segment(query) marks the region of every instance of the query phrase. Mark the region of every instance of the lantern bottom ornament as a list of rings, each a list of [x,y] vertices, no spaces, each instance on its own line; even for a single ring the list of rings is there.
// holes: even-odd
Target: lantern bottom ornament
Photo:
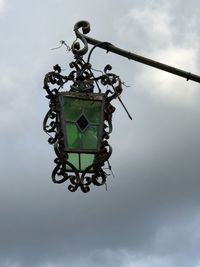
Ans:
[[[74,43],[72,47],[72,51],[74,55],[74,61],[68,65],[73,69],[68,75],[63,75],[60,65],[55,65],[52,71],[46,74],[44,80],[44,89],[46,90],[49,101],[49,110],[44,118],[43,127],[44,131],[50,136],[48,142],[55,147],[56,158],[54,161],[56,165],[52,173],[52,178],[53,182],[58,184],[69,181],[68,189],[73,192],[79,188],[85,193],[90,191],[90,185],[94,185],[98,186],[106,184],[106,179],[108,175],[107,170],[111,169],[109,159],[112,153],[112,149],[108,142],[112,129],[112,116],[115,110],[114,106],[111,103],[112,100],[118,98],[122,91],[122,83],[119,77],[111,72],[111,66],[107,65],[101,75],[96,78],[89,61],[94,48],[91,50],[87,61],[83,60],[83,55],[87,53],[88,49],[84,36],[77,30],[84,25],[75,25],[75,32],[78,38],[84,43],[85,47],[77,50],[78,44]],[[107,89],[102,93],[102,86]],[[64,88],[70,83],[67,90]]]

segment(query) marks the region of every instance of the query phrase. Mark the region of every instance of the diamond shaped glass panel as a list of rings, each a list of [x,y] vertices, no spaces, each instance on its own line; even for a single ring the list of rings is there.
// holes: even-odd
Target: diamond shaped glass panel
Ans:
[[[86,129],[89,123],[85,116],[84,115],[83,113],[78,120],[76,122],[80,130],[83,131]]]

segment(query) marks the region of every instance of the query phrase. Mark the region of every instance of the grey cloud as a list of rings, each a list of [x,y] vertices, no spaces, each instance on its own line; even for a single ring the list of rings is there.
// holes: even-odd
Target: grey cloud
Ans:
[[[199,4],[194,0],[190,6],[184,1],[169,1],[168,6],[163,6],[163,1],[153,1],[149,4],[138,1],[126,1],[122,4],[115,1],[87,1],[76,3],[67,3],[61,0],[51,1],[18,2],[13,0],[9,2],[7,9],[0,14],[2,35],[1,50],[2,54],[0,68],[3,77],[0,82],[1,101],[1,133],[0,146],[1,150],[0,229],[0,264],[4,267],[16,267],[33,266],[39,267],[70,266],[76,267],[95,266],[145,266],[196,267],[199,261],[199,193],[200,155],[199,138],[200,134],[199,119],[199,93],[195,93],[196,101],[187,104],[179,99],[176,104],[168,99],[164,101],[156,94],[148,94],[148,87],[154,86],[158,89],[158,84],[150,83],[141,72],[145,74],[146,67],[97,50],[92,60],[94,66],[100,68],[110,62],[114,69],[132,88],[125,88],[122,97],[134,119],[129,121],[122,107],[116,102],[117,109],[114,119],[114,131],[110,141],[113,147],[113,155],[111,159],[115,178],[108,177],[108,192],[103,188],[93,188],[89,194],[83,195],[80,191],[74,194],[68,193],[66,185],[54,185],[50,180],[54,156],[53,148],[47,144],[47,137],[42,131],[42,120],[48,108],[48,104],[42,86],[43,75],[57,62],[66,67],[72,57],[62,49],[52,52],[50,48],[55,47],[62,38],[69,43],[73,41],[73,24],[83,18],[91,22],[92,30],[90,34],[96,38],[109,41],[128,49],[136,48],[141,51],[153,52],[157,49],[161,50],[161,42],[164,50],[168,45],[167,35],[161,33],[157,36],[157,28],[148,29],[145,19],[139,22],[132,18],[134,22],[127,32],[123,28],[130,10],[156,10],[169,16],[168,25],[173,46],[179,45],[177,35],[185,47],[189,47],[198,40],[198,31],[195,27],[198,23],[197,8]],[[183,17],[187,10],[191,14],[195,13],[190,29],[194,30],[194,35],[190,33],[187,40],[187,22]],[[192,86],[192,83],[177,82],[175,86]],[[144,32],[143,37],[137,29],[142,27]],[[180,34],[181,25],[186,25]]]

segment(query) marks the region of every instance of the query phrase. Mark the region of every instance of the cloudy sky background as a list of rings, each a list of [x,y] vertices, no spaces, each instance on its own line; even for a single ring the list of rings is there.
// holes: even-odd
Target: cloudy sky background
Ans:
[[[73,58],[64,47],[58,50],[49,50],[59,45],[59,40],[64,40],[70,45],[74,39],[73,27],[76,22],[83,19],[92,23],[90,36],[103,41],[108,41],[120,47],[179,68],[195,73],[200,75],[200,3],[196,0],[171,0],[167,1],[157,0],[142,1],[132,0],[101,0],[70,1],[64,0],[0,0],[0,71],[1,75],[0,84],[0,148],[1,158],[0,165],[1,175],[0,198],[0,267],[7,267],[91,267],[200,267],[200,261],[200,178],[200,127],[199,123],[200,107],[200,85],[169,74],[97,49],[92,58],[93,67],[103,69],[106,64],[110,63],[114,70],[129,87],[124,89],[122,98],[133,118],[133,122],[129,120],[120,104],[116,101],[117,110],[114,115],[114,130],[110,142],[114,149],[111,161],[115,178],[108,178],[108,192],[104,187],[92,188],[90,193],[84,194],[80,192],[70,193],[65,184],[54,185],[50,178],[53,167],[54,152],[47,142],[48,138],[42,130],[42,122],[48,106],[43,87],[43,76],[57,63],[68,70],[68,64]]]

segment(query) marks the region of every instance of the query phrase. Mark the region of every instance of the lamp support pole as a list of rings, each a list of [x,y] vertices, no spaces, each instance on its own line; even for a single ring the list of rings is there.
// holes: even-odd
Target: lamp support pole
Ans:
[[[186,81],[191,80],[195,82],[200,83],[200,76],[196,75],[191,73],[174,67],[155,61],[150,59],[133,53],[122,49],[115,46],[108,42],[102,42],[98,40],[92,38],[85,35],[84,36],[84,37],[89,44],[96,45],[101,48],[107,51],[107,52],[111,52],[127,58],[130,60],[133,60],[150,66],[179,76],[187,79],[188,80]]]

